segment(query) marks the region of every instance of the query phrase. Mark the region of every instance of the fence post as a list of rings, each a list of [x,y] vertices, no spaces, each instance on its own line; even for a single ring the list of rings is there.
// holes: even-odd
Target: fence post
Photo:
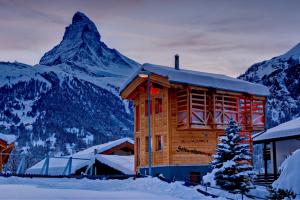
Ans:
[[[71,175],[72,163],[72,157],[70,157],[69,160],[69,164],[68,175],[70,176]]]
[[[50,157],[49,154],[48,154],[45,159],[45,161],[41,170],[41,174],[46,175],[48,175],[49,165],[49,161]]]
[[[69,157],[68,161],[66,165],[62,174],[63,175],[69,175],[67,176],[71,175],[72,161],[72,157]]]
[[[23,152],[21,155],[22,158],[21,161],[18,166],[17,170],[17,174],[24,174],[25,172],[25,162],[26,156]]]

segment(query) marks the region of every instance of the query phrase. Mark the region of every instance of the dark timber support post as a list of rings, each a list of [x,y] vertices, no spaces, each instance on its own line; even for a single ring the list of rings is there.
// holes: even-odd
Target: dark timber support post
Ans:
[[[273,157],[273,164],[274,178],[276,181],[277,177],[277,166],[276,151],[276,142],[274,142],[276,141],[272,142],[272,149],[273,153],[272,151],[273,155],[272,154]]]
[[[263,152],[264,157],[263,155],[264,163],[264,172],[265,170],[264,176],[265,174],[265,179],[267,179],[268,170],[268,166],[267,151],[267,145],[268,144],[264,143]]]
[[[151,119],[151,95],[150,91],[151,85],[150,78],[150,74],[148,75],[147,88],[147,93],[148,103],[147,107],[148,115],[148,157],[149,171],[149,175],[152,176],[152,148],[151,143],[152,145],[151,138],[151,122],[150,117]]]

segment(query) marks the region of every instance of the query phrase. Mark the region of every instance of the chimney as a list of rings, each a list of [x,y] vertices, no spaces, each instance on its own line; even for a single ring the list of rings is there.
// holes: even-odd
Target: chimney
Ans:
[[[179,70],[179,56],[177,53],[175,56],[175,69],[178,70]]]

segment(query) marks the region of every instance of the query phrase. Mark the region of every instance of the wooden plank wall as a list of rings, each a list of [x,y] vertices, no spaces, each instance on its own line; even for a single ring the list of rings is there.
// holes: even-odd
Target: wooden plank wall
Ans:
[[[215,151],[219,136],[223,135],[225,126],[219,127],[214,125],[208,128],[201,128],[197,129],[195,128],[185,129],[177,127],[177,115],[176,88],[163,87],[159,94],[151,95],[152,105],[151,125],[152,139],[152,166],[179,165],[209,164]],[[145,114],[147,95],[146,93],[137,95],[139,96],[133,101],[135,105],[139,105],[140,119],[140,127],[139,131],[135,131],[135,167],[136,171],[140,167],[148,167],[147,137],[148,135],[147,125],[148,127],[147,117]],[[155,98],[162,98],[162,113],[155,114]],[[156,151],[156,135],[160,135],[163,136],[163,150]],[[140,145],[139,147],[137,146],[138,140]]]
[[[164,87],[159,94],[151,95],[152,111],[151,117],[151,121],[152,157],[152,162],[153,166],[158,165],[169,164],[169,155],[168,151],[169,147],[168,142],[168,112],[169,114],[168,88]],[[148,135],[148,119],[145,113],[145,109],[147,109],[147,103],[146,105],[147,95],[145,94],[140,94],[138,98],[135,101],[135,105],[139,105],[140,119],[140,130],[135,132],[135,140],[136,142],[138,137],[140,145],[139,150],[136,144],[135,147],[135,163],[136,165],[138,157],[140,157],[140,166],[148,167],[148,160],[147,141],[146,139]],[[162,98],[162,113],[155,114],[155,98]],[[161,135],[163,138],[163,150],[156,151],[156,135]],[[137,151],[140,150],[140,153]],[[135,120],[135,124],[137,123]]]

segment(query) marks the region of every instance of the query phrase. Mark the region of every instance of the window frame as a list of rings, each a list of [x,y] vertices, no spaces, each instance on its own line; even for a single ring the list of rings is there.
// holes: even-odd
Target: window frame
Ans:
[[[163,151],[164,146],[163,143],[163,135],[155,135],[155,142],[156,144],[155,151]]]
[[[163,101],[162,97],[155,97],[155,114],[159,114],[163,112]]]

